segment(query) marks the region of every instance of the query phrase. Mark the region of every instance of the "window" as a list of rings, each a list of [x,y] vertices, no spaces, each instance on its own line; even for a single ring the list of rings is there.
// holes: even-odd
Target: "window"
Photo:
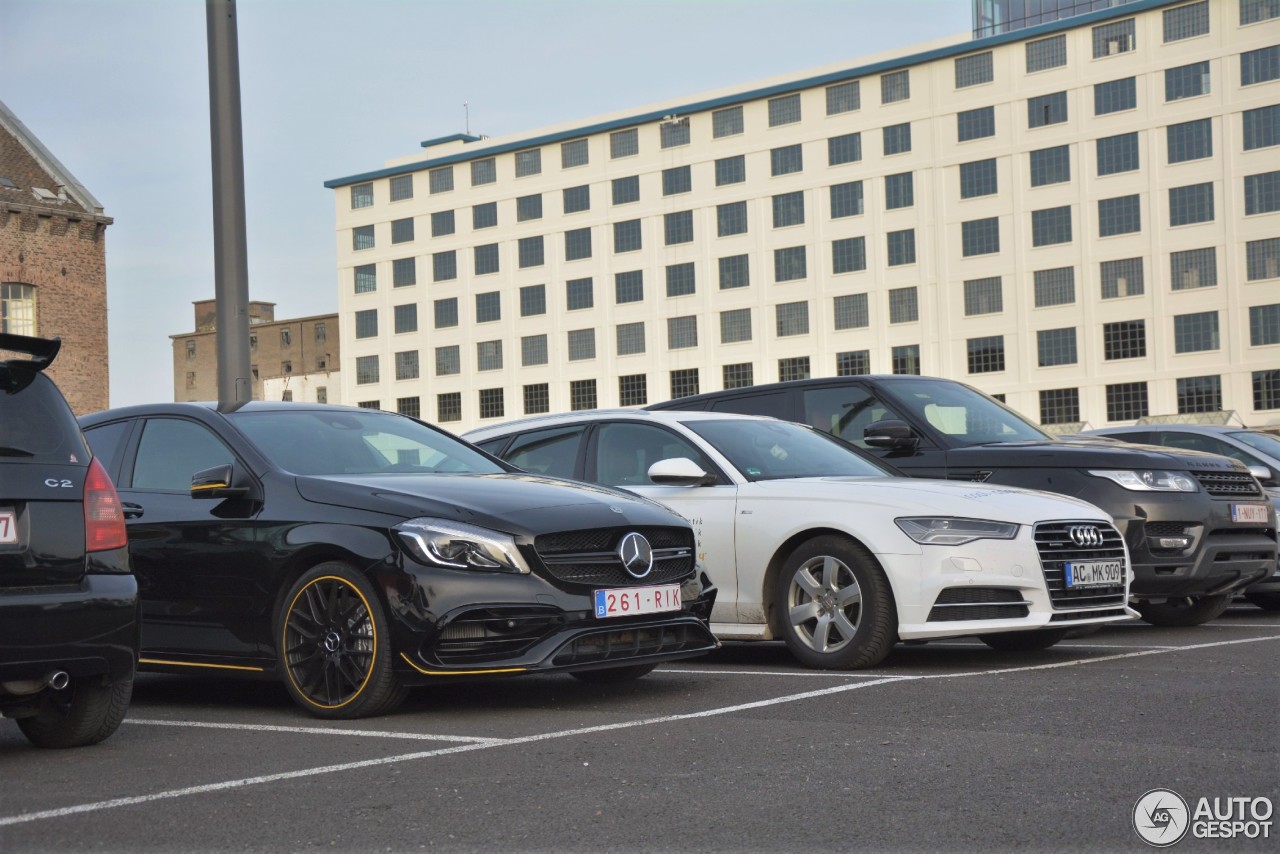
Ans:
[[[896,125],[888,126],[883,129],[883,153],[887,156],[911,151],[911,126],[909,122]]]
[[[1038,367],[1046,367],[1076,364],[1078,360],[1077,349],[1076,329],[1071,327],[1057,329],[1041,330],[1037,333]]]
[[[545,286],[540,284],[521,287],[519,292],[520,306],[520,316],[525,317],[546,314]]]
[[[802,171],[803,165],[802,146],[798,144],[777,148],[771,150],[771,176],[778,176]]]
[[[750,282],[749,271],[749,255],[741,255],[729,256],[718,259],[719,275],[719,286],[722,290],[749,286]]]
[[[531,149],[515,153],[515,172],[517,178],[541,174],[541,149]]]
[[[572,411],[579,411],[597,408],[597,399],[596,382],[593,378],[588,380],[570,381],[570,407]]]
[[[1212,134],[1212,120],[1208,118],[1189,122],[1169,125],[1167,131],[1168,162],[1172,164],[1209,157],[1213,155]]]
[[[613,205],[625,204],[638,201],[640,197],[638,176],[630,176],[622,178],[614,179],[611,184]]]
[[[442,193],[454,190],[453,169],[451,165],[430,170],[429,175],[429,192],[433,194]]]
[[[831,215],[833,219],[844,217],[862,215],[864,211],[863,206],[863,188],[861,180],[831,186],[830,193]]]
[[[615,300],[617,304],[636,302],[643,300],[643,272],[638,270],[615,274]]]
[[[638,129],[633,128],[610,133],[610,159],[617,159],[637,155],[639,151],[638,138]]]
[[[565,188],[562,193],[562,200],[564,214],[574,213],[590,209],[590,189],[587,184],[579,187]]]
[[[843,376],[864,375],[870,373],[870,358],[868,350],[836,352],[836,376]]]
[[[697,318],[694,314],[689,316],[673,317],[667,319],[668,346],[669,350],[690,348],[698,346],[697,325]]]
[[[671,400],[698,394],[700,390],[699,381],[699,372],[697,368],[676,370],[670,371]]]
[[[1271,305],[1251,306],[1249,312],[1250,346],[1262,346],[1280,343],[1280,303]]]
[[[894,346],[891,351],[891,361],[892,373],[907,375],[920,375],[921,371],[920,360],[920,350],[919,345]]]
[[[768,100],[768,120],[769,128],[801,121],[801,97],[799,93],[792,94]]]
[[[526,196],[520,197],[516,199],[517,209],[517,221],[520,222],[542,218],[543,214],[542,199],[541,194],[534,194]]]
[[[419,366],[419,352],[415,350],[396,352],[394,356],[395,362],[395,380],[406,380],[419,378],[420,371]]]
[[[1280,104],[1243,112],[1243,147],[1245,151],[1280,145]]]
[[[1058,123],[1067,122],[1067,92],[1059,92],[1028,99],[1028,128],[1035,128]]]
[[[692,188],[691,183],[691,166],[685,165],[662,170],[662,192],[664,196],[690,192]]]
[[[753,373],[753,363],[725,364],[722,369],[722,378],[724,390],[748,387],[754,386]]]
[[[435,212],[431,214],[431,233],[432,237],[438,237],[450,235],[455,233],[455,218],[453,210]],[[409,220],[410,224],[412,224],[412,220]],[[397,242],[393,238],[393,242]]]
[[[1043,390],[1039,392],[1040,416],[1040,422],[1045,425],[1078,423],[1080,419],[1079,398],[1078,388]]]
[[[1245,215],[1251,215],[1272,212],[1280,210],[1280,170],[1266,173],[1245,176],[1244,180],[1245,198]]]
[[[501,387],[479,390],[479,416],[483,419],[504,417],[504,391]]]
[[[1135,18],[1121,21],[1094,27],[1092,31],[1093,39],[1093,55],[1095,59],[1135,50]]]
[[[397,412],[399,414],[414,418],[420,418],[421,414],[420,398],[416,396],[411,397],[397,398]]]
[[[882,75],[880,79],[881,84],[882,104],[887,104],[906,100],[910,98],[909,69]]]
[[[1256,411],[1280,409],[1280,369],[1256,371],[1252,373],[1253,404]]]
[[[492,202],[473,206],[472,210],[473,214],[473,230],[480,230],[485,228],[496,227],[498,223],[496,202]]]
[[[1130,383],[1110,384],[1105,387],[1107,422],[1128,421],[1146,417],[1149,413],[1147,382],[1132,382]]]
[[[482,371],[500,370],[503,366],[503,349],[501,340],[477,342],[477,370]]]
[[[1118,359],[1140,359],[1147,355],[1147,320],[1121,320],[1116,323],[1102,323],[1102,358],[1108,361],[1114,361]]]
[[[592,243],[590,226],[565,232],[564,237],[566,261],[571,261],[584,259],[592,257]]]
[[[810,357],[804,357],[779,358],[779,381],[783,382],[810,378]]]
[[[1101,138],[1096,141],[1097,171],[1098,177],[1130,171],[1139,170],[1139,143],[1137,131],[1110,137]]]
[[[747,202],[735,202],[717,206],[717,235],[722,237],[746,233],[748,229],[747,220]]]
[[[1054,208],[1032,211],[1033,246],[1040,246],[1067,243],[1071,242],[1072,238],[1071,209],[1069,205]]]
[[[674,297],[694,294],[696,289],[695,276],[695,265],[691,262],[666,266],[666,292],[668,297]]]
[[[353,184],[350,189],[351,209],[357,209],[374,205],[373,188],[372,183]]]
[[[442,423],[461,421],[461,392],[456,392],[437,394],[437,421]]]
[[[805,222],[804,211],[804,194],[802,190],[789,193],[777,195],[772,197],[773,227],[778,228],[802,224]]]
[[[717,187],[745,181],[745,155],[733,156],[715,160],[715,181]]]
[[[870,323],[869,318],[868,295],[864,293],[848,295],[836,296],[833,304],[834,328],[838,331],[847,329],[864,328],[869,327]]]
[[[1071,180],[1070,157],[1070,148],[1067,144],[1030,152],[1030,172],[1031,186],[1035,187],[1067,182]]]
[[[664,122],[660,126],[660,148],[665,149],[686,145],[690,144],[690,129],[688,117]]]
[[[1170,227],[1174,226],[1213,221],[1214,214],[1213,184],[1208,182],[1191,186],[1170,188],[1169,193],[1170,215]]]
[[[962,253],[964,257],[996,253],[1000,251],[999,228],[999,221],[997,217],[992,217],[962,223]]]
[[[375,243],[374,230],[374,225],[372,225],[354,227],[352,231],[353,239],[353,250],[357,251],[374,248]]]
[[[589,329],[572,330],[568,331],[568,357],[570,361],[590,360],[596,358],[595,329]]]
[[[392,262],[393,280],[393,287],[398,288],[416,284],[416,258],[409,258],[397,259]]]
[[[974,316],[988,314],[999,313],[1003,310],[1002,293],[1002,277],[990,277],[964,281],[964,308],[965,316]]]
[[[521,367],[530,367],[548,364],[549,360],[548,343],[548,336],[544,334],[521,336]]]
[[[196,358],[196,344],[195,340],[188,340],[186,343],[186,357],[189,362]],[[7,303],[5,306],[6,310],[3,318],[7,321],[9,316]],[[9,332],[9,323],[6,323],[4,332]]]
[[[963,142],[981,138],[991,137],[995,135],[994,107],[984,107],[957,113],[957,133],[959,142]]]
[[[371,264],[354,267],[354,292],[358,294],[361,293],[368,293],[376,291],[376,265]]]
[[[1209,4],[1206,0],[1163,11],[1163,41],[1167,43],[1207,34],[1209,30]]]
[[[647,404],[647,376],[642,374],[619,376],[619,406],[642,406]]]
[[[720,312],[720,344],[727,344],[748,341],[752,341],[751,308],[735,309]]]
[[[1098,201],[1099,236],[1104,237],[1128,233],[1135,233],[1141,230],[1140,198],[1138,194],[1110,199],[1103,199]]]
[[[1175,353],[1200,352],[1219,349],[1218,311],[1210,311],[1174,316],[1174,333]]]
[[[693,223],[692,210],[674,213],[664,214],[664,239],[665,245],[674,245],[693,241]]]
[[[1101,299],[1111,299],[1144,294],[1144,270],[1143,259],[1139,258],[1100,262]]]
[[[433,304],[434,314],[434,325],[436,329],[456,327],[459,322],[459,315],[457,298],[436,299]]]
[[[471,162],[471,186],[479,186],[495,183],[497,179],[496,172],[496,160],[493,158],[487,158]]]
[[[998,190],[996,159],[985,160],[960,164],[959,170],[960,176],[960,194],[962,199],[996,194]]]
[[[866,270],[866,259],[865,238],[860,236],[832,241],[832,257],[833,273],[841,273]]]
[[[1207,94],[1210,92],[1210,74],[1208,61],[1200,62],[1165,70],[1165,98],[1166,102]]]
[[[744,130],[742,105],[736,106],[714,111],[712,117],[713,139],[742,134]]]
[[[473,247],[474,269],[476,275],[481,275],[499,272],[499,245],[495,243]]]
[[[378,333],[378,316],[377,308],[355,312],[355,338],[360,339],[376,337]]]
[[[394,202],[413,198],[413,174],[405,175],[395,176],[390,179],[390,200]]]
[[[1217,375],[1177,379],[1177,404],[1179,414],[1222,411],[1221,378]]]
[[[1172,289],[1176,291],[1217,286],[1216,246],[1207,248],[1172,252],[1170,256],[1170,279]]]
[[[437,282],[457,279],[457,268],[456,251],[451,250],[446,252],[432,254],[433,270],[433,281]],[[495,257],[496,263],[496,245],[494,245]]]
[[[379,382],[379,363],[377,354],[370,356],[361,356],[356,358],[356,380],[357,384],[371,384]]]
[[[615,223],[613,227],[614,237],[614,253],[621,253],[640,250],[642,246],[642,240],[641,221],[637,219]]]
[[[1026,73],[1032,73],[1066,65],[1067,61],[1065,35],[1058,35],[1047,38],[1026,42]]]
[[[1280,237],[1246,242],[1246,257],[1247,281],[1257,281],[1280,277]]]
[[[840,165],[861,160],[861,136],[859,131],[834,137],[828,139],[828,161],[830,166]]]
[[[1130,77],[1118,80],[1095,84],[1094,89],[1095,115],[1104,115],[1136,108],[1136,78]]]
[[[917,288],[913,286],[888,290],[890,323],[894,324],[919,321],[919,317]]]
[[[809,313],[807,300],[788,303],[780,304],[775,307],[776,336],[783,337],[809,334]]]
[[[907,172],[887,176],[884,178],[885,184],[886,210],[891,210],[914,206],[913,173]]]
[[[501,303],[499,290],[475,294],[476,323],[480,323],[497,321],[501,319]]]
[[[957,58],[954,63],[955,81],[955,88],[959,89],[993,81],[993,55],[991,51],[982,53],[970,56]]]
[[[1280,17],[1280,2],[1276,0],[1240,0],[1239,10],[1241,26],[1273,18]]]
[[[886,233],[887,246],[888,266],[895,266],[915,263],[916,257],[914,229],[907,229]]]
[[[518,264],[521,269],[543,265],[545,257],[544,241],[541,235],[518,239]]]
[[[588,164],[589,160],[588,139],[581,139],[561,143],[561,149],[562,169],[567,169]]]
[[[280,339],[282,348],[289,348],[291,345],[291,329],[287,327],[280,329]]]
[[[1272,80],[1280,79],[1280,44],[1269,47],[1242,53],[1240,57],[1240,70],[1241,86],[1245,86]]]
[[[774,249],[775,282],[793,281],[805,278],[807,273],[806,247],[802,246]]]
[[[825,92],[826,96],[826,109],[827,115],[835,115],[860,109],[860,81],[853,81],[827,87]]]
[[[576,310],[592,308],[594,304],[593,287],[593,278],[588,277],[566,281],[566,306],[568,310]]]
[[[396,334],[414,332],[418,331],[417,303],[406,304],[394,306],[393,313],[394,330]]]
[[[1001,335],[967,339],[968,373],[973,374],[996,372],[1005,371],[1004,341]]]
[[[616,328],[616,348],[618,356],[642,354],[646,352],[645,322],[634,322],[632,323],[618,324]]]
[[[1074,268],[1070,267],[1034,271],[1034,303],[1037,308],[1075,303],[1074,280]]]

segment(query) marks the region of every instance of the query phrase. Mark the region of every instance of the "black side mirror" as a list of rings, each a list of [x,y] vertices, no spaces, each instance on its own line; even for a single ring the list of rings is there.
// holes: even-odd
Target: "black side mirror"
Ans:
[[[219,499],[246,497],[251,491],[248,486],[236,485],[234,466],[229,463],[197,472],[191,478],[190,497],[197,499]]]
[[[919,439],[914,435],[910,426],[905,421],[889,419],[872,423],[864,429],[864,440],[868,446],[879,448],[914,450],[919,443]]]

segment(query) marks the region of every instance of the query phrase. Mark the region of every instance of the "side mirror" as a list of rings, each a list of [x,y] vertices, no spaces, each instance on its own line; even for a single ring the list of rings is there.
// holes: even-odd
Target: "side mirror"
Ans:
[[[864,439],[867,445],[878,448],[901,449],[913,449],[919,444],[919,439],[913,433],[910,426],[905,421],[889,419],[875,422],[867,426],[864,430]]]
[[[1274,485],[1276,481],[1271,470],[1267,466],[1252,465],[1248,467],[1249,473],[1261,483],[1265,485],[1269,484]]]
[[[714,477],[703,470],[691,460],[682,457],[660,460],[651,465],[647,473],[651,481],[656,485],[690,486],[706,485],[714,481]]]
[[[225,464],[200,471],[194,474],[191,479],[190,496],[196,499],[221,499],[245,497],[251,492],[247,486],[235,486],[235,473],[233,464]]]

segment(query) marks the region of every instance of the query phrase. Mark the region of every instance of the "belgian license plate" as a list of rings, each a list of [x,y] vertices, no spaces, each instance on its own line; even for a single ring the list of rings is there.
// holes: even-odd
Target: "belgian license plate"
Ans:
[[[1233,522],[1242,523],[1267,523],[1269,519],[1268,506],[1260,504],[1233,504],[1231,508]]]
[[[595,614],[597,618],[605,618],[649,614],[681,609],[680,584],[634,588],[595,590]]]
[[[1066,577],[1066,586],[1072,588],[1116,585],[1123,583],[1123,563],[1119,561],[1096,561],[1092,562],[1068,562],[1065,567]]]
[[[11,510],[0,510],[0,544],[17,544],[15,512]]]

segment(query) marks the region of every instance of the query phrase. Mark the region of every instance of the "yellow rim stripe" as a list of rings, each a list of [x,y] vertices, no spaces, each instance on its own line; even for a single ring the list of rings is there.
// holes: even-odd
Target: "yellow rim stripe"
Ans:
[[[264,668],[251,666],[231,665],[164,660],[156,659],[140,658],[138,663],[156,665],[190,667],[233,670],[241,671],[264,672]]]
[[[440,671],[424,669],[409,658],[403,651],[400,656],[413,668],[424,675],[437,676],[466,675],[481,675],[522,672],[529,668],[523,667],[500,668],[492,669],[459,671],[455,670],[445,671]]]
[[[336,576],[322,576],[314,579],[300,590],[291,603],[285,617],[281,638],[281,655],[287,677],[297,690],[299,696],[312,706],[324,709],[334,709],[341,708],[359,698],[368,684],[377,665],[378,648],[377,627],[373,611],[363,593],[346,579]],[[286,638],[288,629],[288,616],[306,589],[313,585],[326,580],[337,581],[349,588],[360,598],[366,609],[366,613],[372,630],[373,646],[371,662],[364,680],[359,688],[347,701],[334,705],[326,705],[315,702],[306,696],[294,678],[288,662]]]

